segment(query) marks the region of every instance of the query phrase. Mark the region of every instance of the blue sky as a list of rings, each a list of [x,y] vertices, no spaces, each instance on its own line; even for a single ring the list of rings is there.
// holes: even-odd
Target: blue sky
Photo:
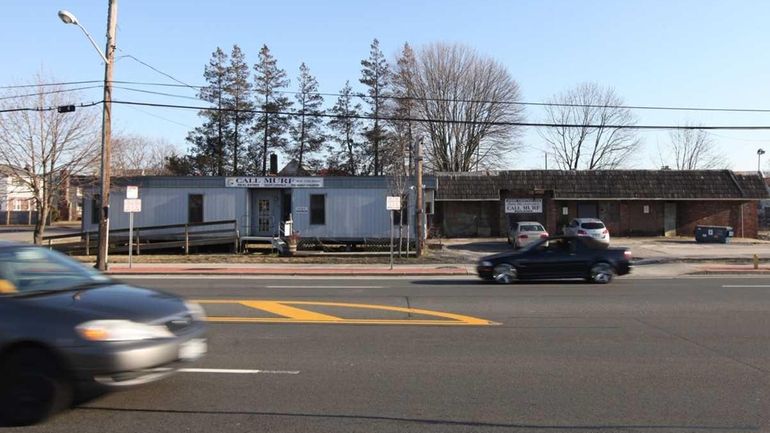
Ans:
[[[372,38],[378,38],[386,55],[393,57],[405,41],[417,47],[428,42],[443,41],[464,43],[504,63],[520,85],[524,102],[538,102],[587,80],[614,87],[629,105],[646,105],[745,108],[770,108],[770,35],[767,31],[770,1],[631,1],[533,1],[435,0],[357,1],[238,1],[123,0],[118,3],[118,55],[132,55],[188,84],[202,84],[202,69],[214,49],[239,44],[252,64],[261,45],[267,44],[292,79],[302,61],[306,62],[319,81],[321,92],[337,93],[347,79],[359,89],[360,60],[367,56]],[[59,81],[100,80],[103,75],[102,61],[79,30],[61,23],[56,14],[60,8],[72,11],[100,44],[104,45],[107,0],[4,0],[3,39],[4,63],[0,71],[0,85],[32,83],[38,71]],[[115,107],[115,129],[167,139],[183,149],[187,131],[200,123],[194,112],[168,109]],[[726,125],[770,125],[770,114],[637,111],[640,124],[680,124],[686,122]],[[715,139],[735,170],[756,170],[756,148],[770,148],[770,132],[717,131]],[[115,65],[115,80],[143,82],[174,82],[129,58],[122,58]],[[537,133],[529,129],[524,136],[525,151],[510,158],[510,168],[541,168],[543,143]],[[667,146],[667,133],[643,132],[644,150],[630,165],[637,168],[652,168],[659,147]],[[196,105],[194,100],[149,95],[116,88],[115,99]],[[83,91],[82,101],[100,100],[99,89]],[[527,120],[543,121],[543,114],[536,108],[527,109]],[[194,92],[183,89],[154,89],[192,97]]]

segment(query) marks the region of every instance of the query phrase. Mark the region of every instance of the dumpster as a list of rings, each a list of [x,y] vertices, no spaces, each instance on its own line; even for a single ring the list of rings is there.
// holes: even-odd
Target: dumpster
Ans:
[[[695,238],[696,242],[729,243],[729,238],[734,236],[733,228],[729,226],[715,226],[697,225],[695,231]]]

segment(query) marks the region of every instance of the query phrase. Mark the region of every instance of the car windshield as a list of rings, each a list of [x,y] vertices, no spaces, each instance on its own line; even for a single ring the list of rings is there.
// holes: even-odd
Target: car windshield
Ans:
[[[603,223],[599,222],[586,222],[581,224],[582,228],[591,230],[596,229],[602,229],[605,227]]]
[[[545,230],[542,225],[537,224],[534,224],[530,225],[522,225],[520,229],[520,231],[525,232],[540,232],[545,231]]]
[[[109,283],[110,279],[97,271],[86,267],[60,253],[37,247],[17,247],[0,250],[0,295],[13,295],[52,292],[87,288]]]

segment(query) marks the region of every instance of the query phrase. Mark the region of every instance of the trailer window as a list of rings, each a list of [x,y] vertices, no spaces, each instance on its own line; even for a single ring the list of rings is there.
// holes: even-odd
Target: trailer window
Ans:
[[[204,203],[202,194],[190,194],[188,197],[188,223],[203,223],[203,203]]]
[[[310,195],[310,225],[325,225],[325,195],[319,194],[315,195]]]

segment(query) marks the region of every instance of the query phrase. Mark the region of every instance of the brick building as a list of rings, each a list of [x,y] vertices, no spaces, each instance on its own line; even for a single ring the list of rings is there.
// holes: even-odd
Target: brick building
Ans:
[[[728,225],[733,227],[737,237],[756,237],[758,228],[758,202],[769,197],[764,180],[759,174],[738,174],[728,170],[611,170],[589,171],[523,170],[468,173],[442,173],[437,175],[438,185],[435,200],[435,213],[431,220],[432,227],[447,237],[505,236],[509,225],[512,221],[535,220],[544,224],[549,232],[558,233],[569,220],[576,217],[594,217],[603,220],[613,235],[632,236],[693,235],[696,225]],[[522,209],[529,209],[530,213],[522,213]]]

